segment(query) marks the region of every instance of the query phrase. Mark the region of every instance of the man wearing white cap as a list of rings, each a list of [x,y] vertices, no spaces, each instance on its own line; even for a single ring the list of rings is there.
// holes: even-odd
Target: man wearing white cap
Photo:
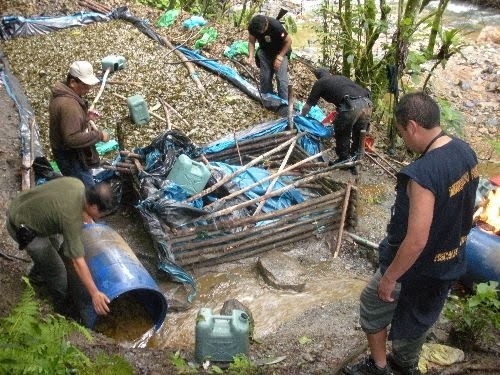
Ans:
[[[87,186],[93,185],[94,181],[90,169],[99,166],[99,156],[94,145],[100,141],[106,142],[110,139],[108,134],[90,126],[90,121],[95,120],[98,116],[97,112],[89,111],[88,104],[83,97],[90,91],[92,87],[101,81],[94,75],[92,65],[86,61],[76,61],[71,64],[65,83],[57,82],[52,89],[52,96],[49,106],[49,134],[52,153],[62,174],[78,178]]]

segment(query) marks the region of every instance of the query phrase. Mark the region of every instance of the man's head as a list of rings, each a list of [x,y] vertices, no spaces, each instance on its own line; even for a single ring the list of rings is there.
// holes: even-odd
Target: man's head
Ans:
[[[400,100],[395,110],[396,124],[406,129],[410,121],[413,121],[423,128],[428,129],[432,129],[440,126],[440,109],[436,102],[428,95],[422,92],[417,92],[404,95]]]
[[[313,71],[313,72],[316,78],[319,79],[329,75],[331,75],[331,73],[325,68],[318,68]]]
[[[268,26],[268,22],[266,16],[262,15],[255,15],[251,20],[248,27],[248,32],[252,35],[256,36],[261,35],[266,31]]]
[[[67,87],[69,87],[79,95],[82,96],[86,94],[90,91],[91,87],[99,83],[99,79],[94,75],[92,66],[89,62],[85,61],[76,61],[71,64],[67,77],[66,81]]]
[[[101,183],[91,186],[87,186],[85,189],[85,204],[84,208],[88,215],[95,219],[100,217],[112,208],[112,193],[111,189],[109,185],[105,183]]]
[[[431,97],[426,94],[421,92],[404,95],[400,100],[395,110],[396,123],[399,134],[408,148],[416,152],[421,153],[426,149],[429,142],[435,135],[436,131],[440,125],[440,111],[438,105]]]

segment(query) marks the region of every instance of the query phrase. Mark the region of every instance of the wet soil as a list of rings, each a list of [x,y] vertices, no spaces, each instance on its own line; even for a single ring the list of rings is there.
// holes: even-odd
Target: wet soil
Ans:
[[[364,353],[365,339],[358,323],[358,297],[349,297],[335,302],[325,301],[306,310],[298,316],[290,319],[269,333],[259,336],[259,342],[252,343],[249,354],[254,359],[272,358],[282,356],[287,357],[276,365],[259,366],[259,372],[265,374],[313,374],[334,373],[347,357],[356,352]],[[468,61],[458,57],[443,74],[443,79],[436,79],[433,91],[445,97],[454,92],[452,98],[466,114],[465,136],[473,145],[483,162],[485,175],[490,176],[500,173],[497,156],[489,143],[483,141],[485,137],[492,138],[498,137],[498,129],[477,122],[487,113],[489,118],[498,116],[498,110],[482,104],[498,103],[498,93],[481,90],[479,77],[484,68],[481,64],[485,46],[475,46],[469,50]],[[327,261],[330,265],[329,272],[340,280],[346,277],[367,280],[374,271],[375,255],[373,251],[358,245],[345,236],[338,259],[331,258],[331,248],[335,246],[335,234],[328,234],[309,243],[300,243],[289,249],[288,253],[298,258],[302,264],[313,269],[318,263]],[[394,197],[392,177],[366,159],[361,168],[359,184],[360,193],[359,220],[356,234],[376,243],[383,237],[386,224]],[[0,212],[5,212],[9,201],[20,189],[20,152],[17,110],[4,89],[0,87],[0,122],[2,129],[0,140]],[[128,348],[105,336],[96,334],[97,339],[93,345],[76,338],[76,343],[91,357],[102,351],[112,354],[120,354],[132,363],[138,374],[172,374],[179,373],[170,360],[170,355],[181,348],[181,355],[189,360],[193,359],[194,347],[173,347],[134,349]],[[20,276],[25,275],[30,266],[25,253],[19,252],[4,228],[2,215],[0,233],[0,275],[0,317],[7,315],[22,293],[23,287]],[[131,206],[124,206],[117,212],[104,220],[121,234],[143,262],[150,273],[164,285],[169,285],[155,270],[151,242],[141,225],[139,216]],[[56,9],[72,12],[81,9],[74,2],[68,1],[27,1],[9,2],[9,8],[0,9],[1,13],[14,10],[23,15],[39,14]],[[499,363],[500,344],[498,340],[489,347],[466,353],[466,359],[471,363],[479,363],[483,371],[463,370],[454,373],[500,373],[493,367]],[[298,95],[304,97],[313,78],[292,64],[295,80],[300,82],[297,89]],[[196,277],[211,272],[225,272],[230,274],[232,268],[252,264],[253,258],[236,263],[207,269],[192,270]],[[447,324],[438,324],[433,333],[435,341],[443,342],[447,340]],[[156,20],[157,12],[141,7],[134,6],[133,13]],[[471,91],[463,92],[458,88],[457,82],[468,79],[475,79]],[[354,178],[347,172],[339,175],[339,179],[347,180]],[[221,42],[211,53],[218,54],[222,49],[225,43]],[[488,46],[486,52],[500,50],[498,46]],[[466,63],[470,60],[479,61],[476,65]],[[472,99],[476,104],[472,106],[465,104]],[[118,5],[111,1],[106,3],[111,6]],[[330,287],[335,288],[335,281]]]

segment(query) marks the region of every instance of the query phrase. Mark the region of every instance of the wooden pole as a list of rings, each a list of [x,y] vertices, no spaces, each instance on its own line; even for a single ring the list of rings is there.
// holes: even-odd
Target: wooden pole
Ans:
[[[290,130],[293,130],[294,126],[293,121],[293,106],[294,102],[293,93],[293,88],[292,84],[289,84],[288,87],[288,125]]]
[[[375,250],[378,250],[379,247],[378,244],[372,242],[368,240],[354,234],[347,231],[345,231],[345,235],[346,234],[353,239],[356,243],[366,246]]]
[[[204,207],[207,208],[215,204],[218,205],[223,202],[234,197],[254,188],[255,187],[274,178],[276,178],[287,172],[296,168],[310,161],[320,157],[329,150],[326,150],[302,160],[283,170],[276,173],[270,175],[261,180],[254,183],[238,191],[232,193],[227,196],[223,197],[219,199],[215,202]]]
[[[287,146],[294,141],[295,141],[304,135],[303,133],[297,135],[288,141],[273,149],[262,155],[244,166],[243,166],[231,174],[227,175],[218,182],[212,186],[206,189],[199,193],[192,196],[185,201],[190,202],[194,200],[204,196],[212,192],[225,183],[229,181],[236,176],[242,173],[265,158],[266,156],[271,155],[279,151]]]
[[[366,156],[368,156],[368,158],[379,166],[392,177],[395,179],[397,179],[395,175],[379,162],[372,156],[368,153],[366,153]]]
[[[293,215],[299,212],[305,212],[308,210],[314,210],[316,209],[326,202],[330,202],[335,205],[342,196],[342,192],[336,192],[305,201],[299,204],[278,210],[262,214],[257,217],[252,216],[228,221],[219,221],[212,224],[201,225],[191,228],[176,230],[174,233],[175,237],[174,241],[178,242],[182,240],[189,240],[194,239],[193,235],[198,235],[195,233],[208,232],[217,232],[221,230],[229,230],[243,226],[256,223],[260,221],[271,220],[283,217],[289,215]]]
[[[295,140],[290,146],[285,157],[282,162],[282,163],[279,168],[278,171],[279,172],[283,171],[284,167],[285,167],[292,152],[296,144]],[[269,194],[273,189],[273,188],[279,177],[279,176],[273,179],[270,183],[267,189],[265,194]],[[266,201],[267,200],[262,200],[259,204],[252,216],[255,216],[259,214],[263,207]]]
[[[337,238],[337,242],[335,251],[333,255],[333,258],[337,258],[340,248],[341,244],[344,225],[346,216],[347,208],[349,204],[349,200],[351,189],[351,183],[348,183],[347,188],[346,186],[345,194],[342,211],[341,216],[339,229]]]
[[[303,183],[309,182],[315,179],[329,175],[332,172],[328,171],[326,172],[320,173],[298,180],[293,183],[282,188],[271,192],[271,193],[249,200],[228,208],[218,211],[212,213],[208,215],[203,217],[204,219],[213,218],[225,215],[235,211],[242,208],[246,207],[275,196],[278,196],[290,190],[299,186]]]
[[[165,101],[160,97],[158,97],[159,100],[163,107],[167,124],[167,129],[170,130],[172,129],[172,127],[170,119],[169,111]]]

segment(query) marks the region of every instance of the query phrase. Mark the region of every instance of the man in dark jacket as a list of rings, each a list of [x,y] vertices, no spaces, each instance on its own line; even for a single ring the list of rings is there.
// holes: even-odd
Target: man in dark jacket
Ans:
[[[372,110],[372,103],[369,98],[371,93],[368,90],[357,84],[348,78],[341,75],[332,75],[325,69],[320,68],[314,71],[317,80],[314,84],[307,100],[301,112],[303,116],[307,115],[312,107],[317,104],[320,98],[335,105],[337,110],[337,114],[333,123],[336,145],[337,160],[332,163],[340,163],[350,160],[356,156],[359,148],[361,130],[366,130],[370,122]]]
[[[78,178],[87,186],[93,185],[94,181],[90,169],[99,166],[99,156],[94,145],[100,141],[106,142],[110,139],[108,134],[97,129],[92,123],[98,116],[96,112],[88,110],[88,103],[83,97],[90,91],[93,86],[100,82],[94,74],[91,64],[86,61],[76,61],[71,66],[65,83],[56,83],[52,90],[52,96],[49,106],[49,131],[50,143],[53,155],[63,176],[70,176]]]
[[[472,224],[476,191],[478,184],[477,157],[471,147],[461,140],[447,135],[440,129],[440,109],[434,100],[424,93],[412,93],[402,97],[397,105],[395,114],[398,132],[409,149],[421,155],[397,174],[396,197],[386,236],[379,246],[379,268],[362,293],[360,299],[360,324],[367,336],[371,356],[355,365],[344,368],[344,374],[355,375],[365,374],[386,375],[392,374],[391,366],[403,375],[420,375],[418,367],[419,355],[428,331],[438,319],[452,285],[465,271],[465,243]],[[386,342],[389,325],[393,352],[386,358]]]
[[[80,180],[69,177],[61,177],[20,193],[11,201],[7,214],[7,229],[9,233],[19,244],[20,249],[27,251],[34,263],[30,276],[31,280],[45,283],[53,299],[54,304],[59,311],[64,310],[68,303],[68,276],[76,276],[88,293],[97,314],[102,315],[109,313],[109,298],[97,288],[84,257],[84,249],[82,241],[82,228],[84,223],[91,223],[111,207],[112,201],[112,195],[109,186],[105,184],[97,184],[85,187]]]
[[[253,65],[255,58],[255,45],[258,40],[259,46],[257,53],[260,71],[260,90],[262,94],[273,93],[273,87],[272,81],[274,73],[276,76],[278,96],[285,100],[288,100],[288,60],[291,50],[292,39],[278,20],[262,15],[256,15],[251,20],[248,27],[249,37],[249,57],[247,63]]]

